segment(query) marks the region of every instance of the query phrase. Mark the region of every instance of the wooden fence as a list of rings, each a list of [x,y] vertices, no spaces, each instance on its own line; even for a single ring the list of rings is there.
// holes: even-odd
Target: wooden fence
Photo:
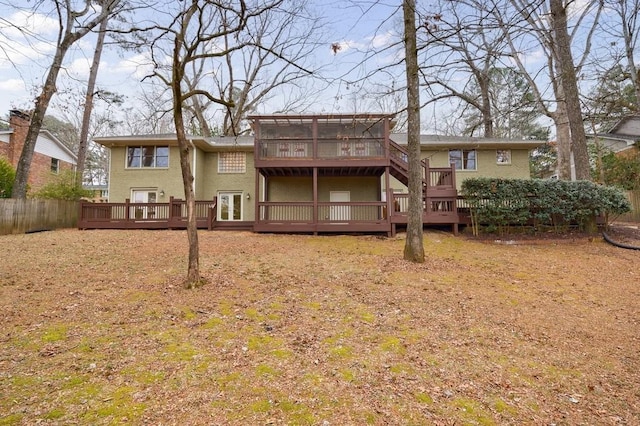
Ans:
[[[615,221],[626,222],[640,222],[640,190],[636,190],[632,191],[626,191],[626,195],[631,203],[632,207],[632,211],[618,217],[614,219]]]
[[[62,228],[73,228],[77,227],[78,214],[79,210],[79,202],[75,201],[32,199],[0,199],[0,235],[15,234]]]

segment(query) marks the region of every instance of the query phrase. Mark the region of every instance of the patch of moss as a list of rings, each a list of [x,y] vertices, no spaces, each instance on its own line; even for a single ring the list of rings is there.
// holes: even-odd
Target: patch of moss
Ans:
[[[390,352],[398,354],[404,354],[406,351],[406,349],[402,343],[402,342],[398,337],[390,336],[386,336],[380,345],[380,349],[386,352]]]
[[[105,398],[103,403],[88,411],[84,414],[84,419],[90,422],[103,423],[107,418],[111,418],[113,422],[125,423],[136,423],[136,420],[140,418],[146,408],[145,404],[135,402],[133,398],[134,388],[127,386],[123,386],[115,390],[110,398]]]
[[[208,329],[212,329],[216,328],[225,322],[224,321],[224,320],[220,318],[216,317],[213,317],[208,320],[202,325],[202,328]]]
[[[181,314],[182,318],[186,321],[194,320],[197,316],[197,315],[191,308],[187,307],[182,307],[181,312]]]
[[[463,418],[475,424],[486,426],[492,426],[496,424],[487,411],[483,409],[482,405],[477,401],[467,398],[457,398],[452,401],[453,405],[461,411]]]
[[[426,404],[430,404],[434,403],[432,398],[429,394],[422,392],[418,392],[414,394],[415,399],[420,403]]]
[[[61,418],[65,415],[65,411],[61,408],[57,408],[50,411],[43,416],[47,420],[56,420]]]
[[[163,356],[169,360],[178,361],[190,361],[194,359],[199,353],[191,344],[184,342],[182,343],[171,343],[166,346],[164,350]]]
[[[6,416],[2,417],[0,417],[0,426],[11,426],[21,424],[21,421],[24,415],[17,413],[13,414],[10,414]]]
[[[41,336],[41,340],[46,343],[52,343],[65,340],[67,339],[68,326],[64,325],[52,325],[44,330],[43,334]]]
[[[219,387],[223,390],[227,390],[236,389],[242,386],[243,382],[243,375],[239,372],[233,372],[228,374],[215,378],[215,380]]]
[[[339,374],[343,380],[349,382],[353,382],[355,379],[355,375],[352,370],[344,369],[342,370],[340,370]]]
[[[276,376],[279,374],[277,370],[270,366],[265,364],[260,364],[255,367],[255,371],[257,375],[262,376]]]
[[[267,335],[260,335],[256,336],[249,336],[247,346],[249,350],[255,350],[257,351],[273,347],[276,340],[274,337]]]
[[[493,402],[494,409],[499,413],[504,414],[514,415],[517,414],[517,409],[503,400],[499,398],[496,398]]]
[[[251,320],[261,322],[259,321],[264,321],[264,315],[260,314],[258,310],[254,308],[249,308],[245,309],[245,316],[249,319]]]
[[[342,345],[338,345],[333,347],[330,349],[330,355],[335,358],[348,358],[352,356],[352,348],[347,346]]]
[[[292,354],[291,350],[280,348],[278,348],[271,351],[271,354],[277,359],[283,360],[291,358]]]
[[[285,400],[279,401],[277,406],[281,411],[287,415],[289,424],[306,425],[311,425],[316,423],[315,417],[308,407],[298,402],[294,402],[290,400],[286,399]]]
[[[265,413],[270,411],[272,407],[272,403],[271,401],[266,399],[262,399],[262,400],[257,401],[250,404],[250,409],[252,412],[261,413]]]
[[[365,322],[368,323],[372,323],[374,322],[376,318],[374,314],[367,311],[365,311],[360,313],[360,319]]]
[[[223,300],[218,303],[218,308],[222,316],[232,316],[234,315],[233,306],[232,302],[225,300]]]

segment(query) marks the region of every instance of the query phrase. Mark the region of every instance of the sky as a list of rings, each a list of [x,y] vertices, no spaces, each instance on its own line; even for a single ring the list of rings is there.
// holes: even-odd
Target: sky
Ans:
[[[367,72],[355,65],[360,59],[354,52],[387,43],[393,32],[397,31],[393,24],[399,20],[389,20],[389,15],[398,10],[397,5],[386,6],[381,2],[366,2],[361,6],[349,6],[348,2],[330,1],[315,1],[314,8],[324,19],[327,37],[314,52],[314,63],[332,82],[318,85],[323,88],[313,108],[315,112],[343,112],[354,107],[354,100],[350,98],[351,88],[345,81],[355,79]],[[55,17],[6,6],[0,2],[0,117],[6,117],[10,109],[29,109],[49,69],[55,49],[55,39],[58,27]],[[151,69],[145,64],[145,54],[126,51],[110,45],[103,53],[97,84],[102,89],[126,94],[128,102],[135,102],[136,94],[146,89],[142,81]],[[49,112],[55,114],[64,102],[63,97],[73,88],[85,86],[95,45],[95,35],[90,35],[82,39],[68,54],[58,80],[58,93],[51,104]],[[331,43],[339,43],[341,49],[335,54],[331,49]],[[260,113],[269,113],[270,105],[264,105]],[[369,7],[366,3],[378,3],[375,7]],[[352,71],[350,76],[344,76],[347,71]],[[345,79],[332,80],[341,76]]]
[[[393,109],[393,105],[380,106],[363,97],[363,84],[357,81],[379,66],[398,61],[402,56],[401,46],[397,45],[402,29],[400,1],[380,0],[339,1],[335,0],[311,0],[313,8],[323,21],[326,37],[318,44],[313,56],[314,67],[320,71],[324,79],[313,86],[320,91],[304,112],[331,113],[365,112],[374,108]],[[35,13],[28,13],[23,6],[8,6],[7,0],[0,0],[0,117],[6,117],[10,109],[30,109],[39,87],[43,82],[52,60],[58,26],[54,14],[47,16],[42,9]],[[123,50],[111,45],[103,53],[97,84],[99,88],[126,95],[125,106],[136,106],[138,94],[150,89],[142,81],[150,72],[143,53]],[[58,80],[58,93],[54,98],[48,112],[61,118],[73,108],[68,100],[70,94],[85,85],[95,45],[95,35],[81,39],[68,54]],[[452,114],[445,103],[423,110],[423,127],[429,127],[432,133],[438,133],[437,124],[443,117]],[[269,114],[278,109],[283,100],[276,97],[260,105],[256,113]],[[528,62],[533,66],[545,60],[538,49],[527,52]],[[399,74],[381,74],[376,76],[380,83],[394,85]],[[372,48],[384,52],[362,65],[363,55]],[[140,11],[134,16],[138,19],[152,18]],[[335,43],[341,47],[334,52],[331,47]],[[370,88],[376,82],[369,80],[366,84]]]

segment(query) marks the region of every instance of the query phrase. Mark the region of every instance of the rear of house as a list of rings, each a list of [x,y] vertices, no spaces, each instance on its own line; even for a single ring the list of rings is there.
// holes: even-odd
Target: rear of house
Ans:
[[[254,136],[205,138],[190,137],[190,161],[194,176],[194,189],[197,199],[210,202],[200,214],[212,216],[208,227],[227,229],[249,229],[261,232],[395,232],[395,227],[406,223],[406,188],[408,171],[405,134],[390,134],[394,125],[393,116],[383,114],[342,114],[338,115],[258,115],[250,117]],[[456,200],[458,188],[465,177],[491,176],[529,178],[529,151],[543,142],[537,141],[517,141],[421,136],[425,208],[425,223],[446,223],[457,226]],[[143,203],[167,204],[184,197],[177,142],[174,134],[99,138],[95,141],[111,149],[109,201],[113,203]],[[141,220],[158,220],[158,208],[138,211]]]

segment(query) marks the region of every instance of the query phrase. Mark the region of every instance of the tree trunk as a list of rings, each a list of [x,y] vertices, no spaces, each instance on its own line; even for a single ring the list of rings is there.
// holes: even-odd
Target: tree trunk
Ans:
[[[567,28],[567,12],[562,0],[550,0],[550,7],[557,60],[559,65],[561,85],[564,97],[571,135],[571,149],[575,166],[576,180],[590,180],[590,170],[587,147],[586,136],[582,116],[576,72],[571,50],[571,42]]]
[[[88,137],[91,117],[93,109],[93,103],[96,81],[100,63],[101,54],[103,49],[105,36],[108,23],[108,19],[105,18],[100,24],[98,32],[98,37],[91,67],[86,91],[84,107],[80,137],[77,156],[76,181],[77,187],[82,185],[88,147]]]
[[[182,84],[184,77],[184,65],[181,60],[182,50],[184,46],[184,31],[176,34],[174,42],[171,88],[173,99],[173,115],[180,157],[180,161],[187,212],[187,232],[189,249],[187,277],[184,282],[185,289],[191,289],[203,284],[199,271],[199,249],[195,203],[195,195],[193,187],[194,179],[190,163],[190,156],[191,148],[185,130],[183,115],[183,103]],[[191,6],[185,14],[184,20],[188,23],[195,12],[195,7]]]
[[[51,67],[49,70],[45,83],[39,96],[36,98],[35,107],[31,115],[31,119],[21,154],[16,169],[16,174],[11,197],[13,198],[26,199],[27,191],[29,173],[37,139],[41,129],[44,118],[50,102],[57,89],[56,85],[57,77],[61,68],[63,59],[71,43],[60,45],[57,50]]]
[[[419,89],[415,17],[415,0],[403,0],[404,25],[405,57],[407,84],[408,150],[408,165],[409,171],[408,184],[409,198],[407,232],[404,254],[404,259],[421,264],[425,259],[423,240],[423,183],[422,168],[420,156],[420,112]]]
[[[567,119],[565,103],[561,100],[556,104],[558,105],[556,111],[552,114],[552,118],[556,127],[556,136],[558,160],[557,159],[558,177],[561,180],[572,180],[571,165],[571,135],[568,118]]]
[[[184,282],[184,287],[188,289],[194,288],[202,284],[202,282],[199,271],[199,248],[197,228],[195,201],[195,194],[193,188],[193,183],[194,179],[190,164],[190,155],[191,149],[184,128],[181,103],[174,101],[174,119],[179,150],[187,214],[187,232],[189,249],[187,277]]]

